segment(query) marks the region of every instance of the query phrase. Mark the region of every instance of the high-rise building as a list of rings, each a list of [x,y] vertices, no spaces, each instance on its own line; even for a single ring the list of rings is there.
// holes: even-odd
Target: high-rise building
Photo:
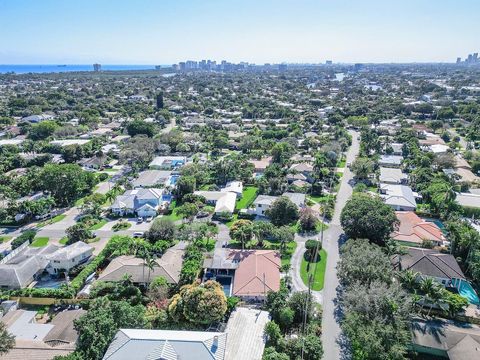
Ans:
[[[325,64],[328,65],[332,65],[333,64],[332,60],[326,60]]]
[[[461,57],[457,57],[456,64],[460,64],[462,60],[461,61]]]
[[[278,66],[278,70],[282,72],[286,71],[287,69],[287,64],[279,64]]]
[[[93,63],[93,68],[95,72],[97,72],[101,71],[101,64],[95,63],[94,65]]]

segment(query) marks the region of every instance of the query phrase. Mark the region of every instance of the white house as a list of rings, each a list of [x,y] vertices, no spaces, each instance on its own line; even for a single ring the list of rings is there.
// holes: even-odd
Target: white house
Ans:
[[[279,196],[259,195],[252,204],[252,207],[247,211],[251,214],[258,216],[266,216],[265,212],[269,209],[272,204],[279,198]],[[287,192],[281,195],[284,197],[286,197],[296,205],[300,209],[305,206],[305,198],[306,200],[305,194],[299,193],[293,193]]]
[[[380,173],[379,180],[381,183],[394,184],[402,184],[406,183],[407,179],[407,175],[403,173],[400,169],[396,168],[394,168],[380,167]]]
[[[187,160],[185,156],[156,156],[149,165],[150,170],[151,169],[164,170],[172,170],[177,169],[185,165]]]
[[[223,189],[221,189],[221,192],[232,192],[236,194],[237,198],[241,198],[242,197],[243,189],[243,183],[240,181],[231,181],[230,183],[229,181]]]
[[[194,194],[196,195],[203,196],[208,204],[215,206],[215,214],[228,213],[233,214],[236,204],[237,194],[229,191],[225,192],[221,191],[195,191]]]
[[[416,208],[416,197],[420,197],[412,191],[410,187],[403,185],[389,184],[385,184],[381,183],[379,189],[380,195],[384,200],[387,205],[391,206],[394,210],[399,211],[414,211]]]
[[[92,256],[94,248],[92,246],[80,241],[59,249],[53,253],[46,256],[46,257],[50,262],[46,269],[50,274],[57,274],[67,272],[71,269],[78,265],[86,262]]]
[[[381,156],[378,162],[380,166],[387,167],[392,167],[396,168],[400,167],[401,164],[403,160],[403,157],[399,155],[381,155]]]
[[[147,189],[141,189],[127,190],[124,194],[117,197],[111,208],[112,212],[120,216],[136,213],[139,217],[148,217],[157,215],[157,211],[162,204],[163,200],[162,200],[164,189],[149,188]]]

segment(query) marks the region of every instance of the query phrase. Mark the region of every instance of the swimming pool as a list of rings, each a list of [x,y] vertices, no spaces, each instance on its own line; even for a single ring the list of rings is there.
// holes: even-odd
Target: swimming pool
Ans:
[[[180,176],[178,175],[172,175],[168,180],[169,185],[171,186],[175,185],[177,181]]]
[[[56,289],[60,288],[60,286],[67,283],[65,279],[63,278],[44,277],[39,279],[38,279],[35,285],[34,284],[34,288],[41,288]]]
[[[470,303],[476,305],[480,305],[480,300],[478,296],[473,288],[470,283],[464,280],[460,280],[460,285],[458,288],[459,293],[462,297],[466,298],[469,302]]]
[[[232,277],[230,276],[216,276],[215,280],[222,285],[223,289],[224,292],[227,297],[231,296],[232,284]]]

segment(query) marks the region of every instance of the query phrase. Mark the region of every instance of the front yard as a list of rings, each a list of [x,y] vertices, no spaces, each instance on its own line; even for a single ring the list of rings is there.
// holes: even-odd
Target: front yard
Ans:
[[[43,247],[47,245],[49,241],[49,238],[47,237],[36,237],[33,242],[32,242],[30,246],[33,247]]]

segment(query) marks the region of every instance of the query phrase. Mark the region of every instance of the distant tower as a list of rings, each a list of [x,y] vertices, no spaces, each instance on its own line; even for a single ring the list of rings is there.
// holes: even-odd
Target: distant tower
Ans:
[[[94,71],[97,72],[101,71],[101,64],[96,63],[94,64],[93,65]]]
[[[332,60],[326,60],[326,65],[332,65],[333,64]]]
[[[457,57],[456,64],[460,64],[461,62],[461,57]]]

